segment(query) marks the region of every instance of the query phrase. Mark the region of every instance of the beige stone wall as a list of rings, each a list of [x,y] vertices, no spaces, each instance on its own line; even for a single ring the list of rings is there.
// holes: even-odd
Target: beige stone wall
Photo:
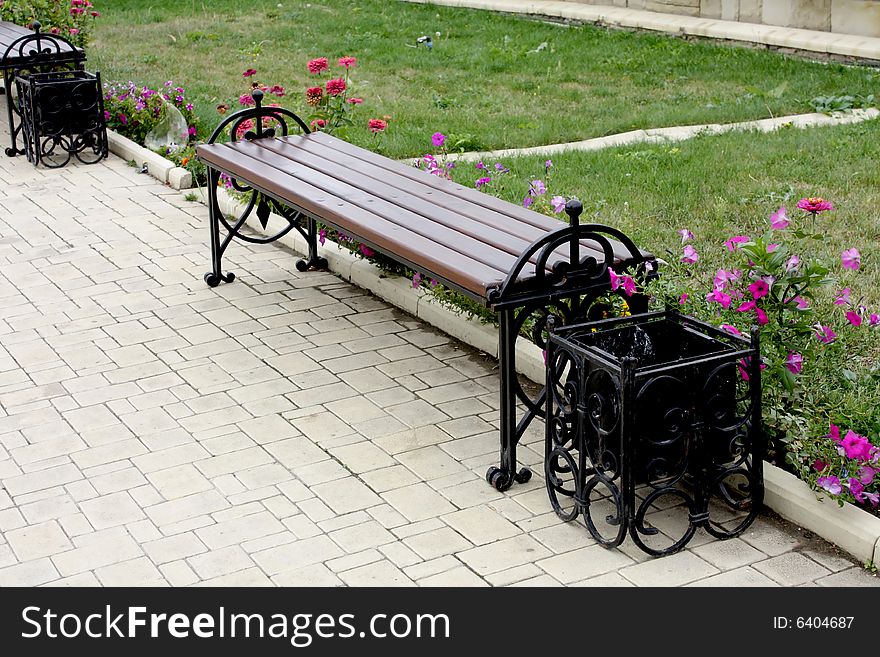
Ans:
[[[816,30],[876,37],[880,37],[880,0],[574,0],[588,4],[601,4],[673,14]]]

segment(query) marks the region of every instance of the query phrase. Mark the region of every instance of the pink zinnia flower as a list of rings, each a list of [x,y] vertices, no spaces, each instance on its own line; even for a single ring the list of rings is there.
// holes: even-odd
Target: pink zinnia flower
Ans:
[[[677,232],[681,237],[681,244],[685,244],[685,243],[694,239],[694,234],[689,230],[685,228],[677,231]]]
[[[342,78],[338,78],[329,80],[326,84],[326,89],[328,94],[332,96],[337,96],[341,94],[345,91],[346,87],[346,81]]]
[[[256,75],[257,71],[254,68],[250,68],[248,69],[242,73],[243,77],[250,77]]]
[[[688,244],[684,247],[681,262],[687,264],[695,264],[699,260],[699,256],[696,250],[693,246]]]
[[[762,280],[758,280],[747,286],[752,295],[755,300],[765,297],[769,294],[769,287],[766,281]]]
[[[798,208],[807,212],[817,214],[826,211],[834,210],[832,203],[820,197],[809,197],[800,199],[797,204]]]
[[[255,103],[253,97],[249,94],[242,94],[239,98],[240,104],[246,106],[254,105]]]
[[[861,259],[860,253],[857,248],[850,248],[852,249],[844,250],[841,254],[841,260],[843,268],[847,269],[856,270],[860,269]]]
[[[305,93],[306,95],[306,103],[312,106],[317,106],[321,101],[323,97],[324,92],[322,87],[318,86],[316,87],[312,87],[307,89]]]
[[[857,327],[861,326],[862,322],[862,318],[857,312],[853,311],[848,311],[846,314],[846,318],[852,326]]]
[[[279,85],[274,85],[269,89],[269,93],[270,93],[279,97],[283,97],[285,94],[283,87]]]
[[[787,357],[785,365],[792,374],[800,374],[803,366],[803,358],[802,354],[790,352]]]
[[[323,119],[314,119],[310,124],[311,128],[316,131],[319,131],[327,125],[327,121]]]
[[[770,216],[771,228],[778,230],[785,229],[790,223],[787,213],[786,208],[783,206]]]
[[[441,148],[445,142],[446,138],[441,132],[435,132],[432,136],[432,143],[435,148]]]
[[[357,61],[355,57],[349,56],[345,56],[338,59],[338,65],[347,69],[354,67]]]
[[[307,64],[307,68],[310,73],[315,74],[321,73],[329,68],[328,61],[326,57],[320,57],[309,61]]]
[[[370,119],[368,123],[369,129],[374,133],[379,133],[384,131],[387,127],[387,122],[381,119]]]
[[[364,103],[362,98],[352,97],[353,98],[348,98],[346,102],[351,103],[349,104],[356,105]]]
[[[741,235],[732,237],[724,243],[728,250],[732,252],[739,248],[739,244],[750,242],[750,238],[747,236]]]

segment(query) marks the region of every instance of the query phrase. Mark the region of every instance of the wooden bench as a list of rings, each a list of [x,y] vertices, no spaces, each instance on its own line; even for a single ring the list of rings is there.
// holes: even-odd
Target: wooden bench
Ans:
[[[368,151],[321,132],[311,132],[302,120],[287,109],[262,107],[262,92],[253,93],[256,106],[227,117],[196,155],[208,169],[209,217],[213,270],[204,275],[209,287],[234,280],[234,274],[222,271],[222,256],[234,238],[253,243],[270,243],[296,228],[309,244],[308,258],[295,263],[300,271],[328,266],[318,254],[318,221],[495,310],[499,315],[501,464],[487,473],[487,480],[500,491],[531,478],[529,469],[517,470],[516,445],[534,416],[544,416],[545,395],[529,396],[516,377],[516,338],[526,327],[535,343],[543,349],[547,317],[554,316],[560,325],[586,319],[595,299],[610,288],[609,264],[619,271],[640,265],[653,256],[638,249],[621,231],[597,224],[579,224],[582,205],[575,200],[566,204],[567,224]],[[250,195],[246,208],[237,218],[224,217],[216,196],[221,173],[231,178],[234,189]],[[278,233],[266,237],[243,231],[247,219],[255,213],[265,229],[271,211],[281,215],[287,222]],[[526,407],[517,422],[517,399]],[[228,132],[230,141],[217,141]],[[236,135],[250,127],[240,140]]]
[[[18,73],[43,73],[60,70],[81,70],[85,59],[85,52],[60,36],[40,32],[40,23],[35,21],[30,29],[7,22],[0,22],[0,69],[3,75],[11,143],[5,151],[8,156],[13,157],[27,152],[17,146],[18,135],[21,131],[21,113],[16,100],[14,90],[14,79]]]

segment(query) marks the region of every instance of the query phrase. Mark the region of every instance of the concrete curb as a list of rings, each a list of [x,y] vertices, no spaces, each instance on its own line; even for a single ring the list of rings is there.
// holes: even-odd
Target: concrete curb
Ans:
[[[627,28],[745,42],[760,45],[876,61],[880,61],[880,38],[756,24],[693,17],[602,5],[592,5],[560,1],[496,0],[404,0],[411,3],[437,5],[560,18],[614,27]]]
[[[158,180],[178,190],[191,188],[193,184],[192,174],[184,168],[178,166],[156,153],[113,131],[107,130],[109,149],[110,151],[127,161],[134,161],[139,166],[146,165],[149,174]]]
[[[686,140],[701,135],[715,135],[736,131],[753,131],[767,133],[786,127],[793,127],[803,129],[816,126],[829,126],[856,123],[877,119],[880,115],[880,110],[873,108],[852,110],[829,115],[818,113],[809,113],[727,124],[707,124],[636,130],[580,141],[517,149],[505,149],[492,151],[449,154],[448,159],[467,162],[534,155],[546,157],[573,151],[594,151],[612,147],[631,145],[637,143],[668,143]]]
[[[880,518],[849,504],[840,507],[832,500],[822,499],[797,477],[773,465],[765,463],[765,505],[784,518],[838,546],[863,562],[880,563]],[[318,250],[328,261],[330,270],[342,278],[366,290],[459,340],[495,358],[498,354],[497,329],[447,308],[422,291],[414,289],[406,278],[388,276],[377,267],[331,242]],[[536,383],[544,384],[544,355],[537,346],[520,337],[516,349],[517,371]],[[236,215],[245,207],[221,189],[218,198],[221,209],[226,214]],[[301,254],[307,252],[307,244],[295,230],[279,241]],[[207,189],[199,188],[200,200],[206,201]],[[272,219],[285,221],[273,215]]]

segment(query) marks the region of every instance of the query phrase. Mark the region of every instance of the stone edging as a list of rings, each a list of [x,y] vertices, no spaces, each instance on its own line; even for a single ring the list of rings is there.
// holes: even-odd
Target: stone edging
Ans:
[[[111,130],[107,130],[109,150],[126,161],[135,161],[139,167],[145,165],[149,174],[158,180],[178,190],[191,188],[193,184],[192,174],[184,168],[178,166],[158,154]]]
[[[765,504],[784,518],[838,546],[863,562],[880,563],[880,518],[847,503],[842,508],[833,500],[821,498],[797,477],[771,464],[765,463]],[[363,288],[453,337],[495,358],[498,354],[498,334],[495,328],[451,310],[434,300],[429,294],[413,288],[409,279],[385,275],[380,268],[329,241],[325,246],[319,247],[320,255],[327,258],[330,270],[345,280]],[[538,384],[544,381],[544,363],[541,349],[523,338],[518,338],[516,350],[517,371]],[[237,216],[244,206],[220,189],[218,199],[223,213]],[[305,240],[294,230],[279,241],[301,254],[308,252]],[[206,189],[199,188],[201,202],[206,202]],[[283,222],[282,218],[273,215],[272,219]]]
[[[560,18],[614,27],[638,29],[717,39],[738,41],[781,48],[876,61],[880,61],[880,38],[740,22],[662,13],[611,6],[611,0],[605,5],[582,4],[577,2],[556,1],[504,0],[404,0],[411,3],[437,5]]]

